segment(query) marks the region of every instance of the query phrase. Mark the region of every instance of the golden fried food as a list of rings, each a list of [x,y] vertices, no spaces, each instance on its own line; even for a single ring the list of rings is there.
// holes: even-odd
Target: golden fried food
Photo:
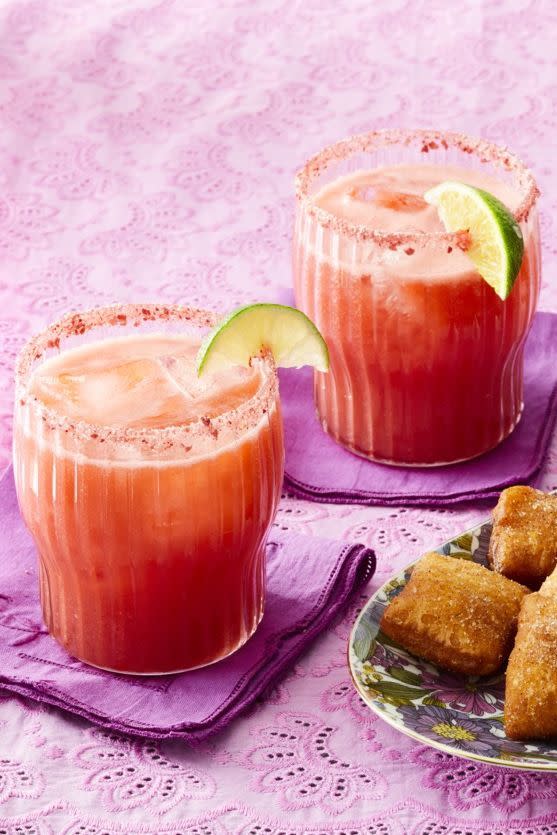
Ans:
[[[553,596],[557,601],[557,567],[547,578],[543,583],[539,590],[539,593],[546,596]]]
[[[381,628],[385,634],[409,651],[448,670],[468,675],[488,675],[499,669],[508,656],[515,635],[520,607],[528,589],[471,561],[428,553],[415,565],[410,579],[400,594],[392,600],[382,617]]]
[[[539,739],[557,737],[557,597],[551,592],[551,585],[544,590],[530,595],[525,599],[520,613],[517,635],[507,668],[504,715],[504,723],[507,736],[512,739]]]
[[[557,564],[557,497],[549,495],[529,487],[515,486],[503,491],[493,512],[493,529],[490,542],[488,557],[490,564],[495,571],[532,589],[538,589],[543,581],[553,570]]]

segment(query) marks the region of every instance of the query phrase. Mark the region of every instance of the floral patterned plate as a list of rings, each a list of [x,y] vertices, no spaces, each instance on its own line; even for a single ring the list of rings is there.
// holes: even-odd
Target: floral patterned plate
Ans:
[[[457,756],[502,766],[534,770],[557,771],[557,748],[546,742],[521,743],[507,739],[503,729],[504,673],[488,678],[461,677],[447,673],[407,652],[381,632],[379,624],[386,606],[402,589],[409,579],[413,563],[380,588],[368,602],[355,623],[349,642],[349,665],[355,685],[364,702],[383,719],[398,730],[428,745]],[[456,559],[468,559],[486,565],[491,526],[489,521],[460,535],[435,550]]]

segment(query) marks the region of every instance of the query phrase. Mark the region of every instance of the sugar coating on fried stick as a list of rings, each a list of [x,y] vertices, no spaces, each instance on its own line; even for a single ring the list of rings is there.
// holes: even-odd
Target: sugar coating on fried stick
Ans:
[[[490,564],[495,571],[533,589],[538,589],[546,577],[550,574],[557,564],[557,498],[530,487],[516,486],[503,491],[493,512],[493,529],[490,541],[488,557]]]
[[[543,583],[539,590],[539,593],[546,596],[553,596],[557,601],[557,568],[552,571],[552,572]]]
[[[386,635],[417,656],[432,662],[447,670],[468,675],[488,675],[498,670],[507,658],[515,635],[520,607],[528,589],[471,561],[445,556],[433,552],[425,555],[414,567],[410,579],[400,594],[392,600],[382,617],[381,628]]]
[[[530,595],[525,599],[520,613],[517,635],[507,668],[504,715],[504,723],[507,736],[512,739],[523,740],[557,737],[557,597],[546,587],[544,591]]]

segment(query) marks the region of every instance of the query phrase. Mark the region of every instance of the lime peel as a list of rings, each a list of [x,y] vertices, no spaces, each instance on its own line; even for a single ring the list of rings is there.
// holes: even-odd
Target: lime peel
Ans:
[[[511,212],[500,200],[490,193],[462,182],[446,181],[434,187],[424,194],[424,200],[437,207],[441,221],[449,233],[468,230],[470,237],[470,245],[466,250],[467,256],[471,259],[482,278],[490,285],[502,300],[508,297],[519,273],[524,253],[524,242],[520,227]]]
[[[196,362],[198,376],[223,370],[232,366],[249,366],[252,358],[262,354],[267,350],[271,351],[277,367],[300,367],[307,364],[321,371],[327,371],[329,367],[329,354],[327,346],[320,332],[310,319],[298,309],[284,305],[267,303],[260,303],[240,307],[233,311],[210,332],[199,349]]]

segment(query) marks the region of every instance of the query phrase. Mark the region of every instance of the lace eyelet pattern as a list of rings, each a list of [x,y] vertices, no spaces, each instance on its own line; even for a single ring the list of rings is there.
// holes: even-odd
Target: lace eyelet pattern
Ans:
[[[374,3],[367,0],[228,0],[218,3],[165,0],[7,0],[1,6],[0,115],[0,469],[10,464],[15,357],[31,336],[74,311],[147,302],[198,308],[216,315],[242,303],[282,299],[290,285],[295,173],[322,149],[348,137],[396,128],[441,127],[508,146],[533,172],[541,190],[540,213],[544,264],[541,309],[556,310],[557,163],[555,156],[556,16],[552,4],[510,0],[500,4],[465,0],[454,15],[445,3],[420,0]],[[400,567],[486,516],[487,507],[474,504],[448,511],[316,504],[283,496],[276,526],[306,535],[366,543],[377,551],[378,571],[361,596],[270,694],[221,734],[198,748],[98,734],[86,722],[5,693],[0,699],[0,835],[557,835],[557,776],[499,769],[446,756],[401,736],[363,707],[350,682],[345,655],[350,628],[366,599]],[[27,611],[12,612],[7,588],[0,587],[0,619],[24,663],[37,652],[42,627]],[[554,441],[539,485],[546,490],[557,485],[557,445]],[[133,688],[137,701],[147,692],[164,699],[167,685],[158,679]],[[524,212],[534,195],[527,173]]]

